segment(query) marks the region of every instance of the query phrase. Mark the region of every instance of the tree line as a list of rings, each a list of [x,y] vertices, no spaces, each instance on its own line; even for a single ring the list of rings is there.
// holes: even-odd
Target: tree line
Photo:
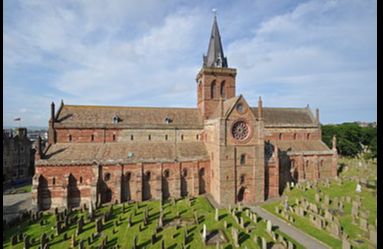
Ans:
[[[367,159],[376,158],[377,156],[377,128],[370,125],[366,127],[362,127],[355,123],[341,123],[343,124],[331,125],[322,125],[322,139],[331,149],[332,145],[332,137],[335,135],[337,139],[337,150],[339,155],[351,157],[355,157],[361,154]]]

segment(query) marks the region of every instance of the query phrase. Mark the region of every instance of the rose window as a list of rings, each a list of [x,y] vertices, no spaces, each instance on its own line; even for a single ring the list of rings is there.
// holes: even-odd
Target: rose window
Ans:
[[[243,140],[247,138],[249,134],[249,128],[247,124],[243,121],[238,121],[233,125],[232,132],[233,137],[238,140]]]

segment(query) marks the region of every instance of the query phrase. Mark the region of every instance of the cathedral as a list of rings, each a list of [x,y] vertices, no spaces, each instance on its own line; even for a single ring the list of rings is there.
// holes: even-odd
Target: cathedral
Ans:
[[[62,102],[56,110],[52,102],[47,145],[43,151],[40,138],[36,142],[35,167],[32,191],[32,202],[35,208],[42,210],[54,208],[74,208],[87,204],[96,204],[134,201],[161,200],[206,194],[222,207],[240,203],[251,205],[280,196],[287,183],[317,180],[336,177],[337,173],[337,153],[334,138],[331,150],[322,142],[318,108],[314,115],[309,108],[278,108],[264,107],[260,96],[256,108],[249,105],[244,95],[236,93],[236,69],[228,67],[228,61],[224,54],[216,17],[214,19],[207,54],[203,58],[203,65],[196,77],[197,102],[194,108],[100,106],[67,105]]]

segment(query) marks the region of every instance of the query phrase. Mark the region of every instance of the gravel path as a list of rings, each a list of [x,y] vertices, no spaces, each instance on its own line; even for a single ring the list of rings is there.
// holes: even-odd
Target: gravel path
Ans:
[[[311,249],[326,249],[330,248],[321,242],[309,236],[305,233],[289,224],[283,220],[279,218],[258,206],[254,207],[252,207],[252,210],[256,212],[259,216],[263,218],[271,221],[273,225],[277,225],[281,231],[289,236],[301,244],[306,248]]]

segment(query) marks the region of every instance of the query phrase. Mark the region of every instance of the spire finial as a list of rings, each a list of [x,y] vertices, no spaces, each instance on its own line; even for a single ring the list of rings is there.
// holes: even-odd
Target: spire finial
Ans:
[[[217,9],[215,8],[213,8],[212,11],[214,14],[214,18],[216,18],[217,14]]]

